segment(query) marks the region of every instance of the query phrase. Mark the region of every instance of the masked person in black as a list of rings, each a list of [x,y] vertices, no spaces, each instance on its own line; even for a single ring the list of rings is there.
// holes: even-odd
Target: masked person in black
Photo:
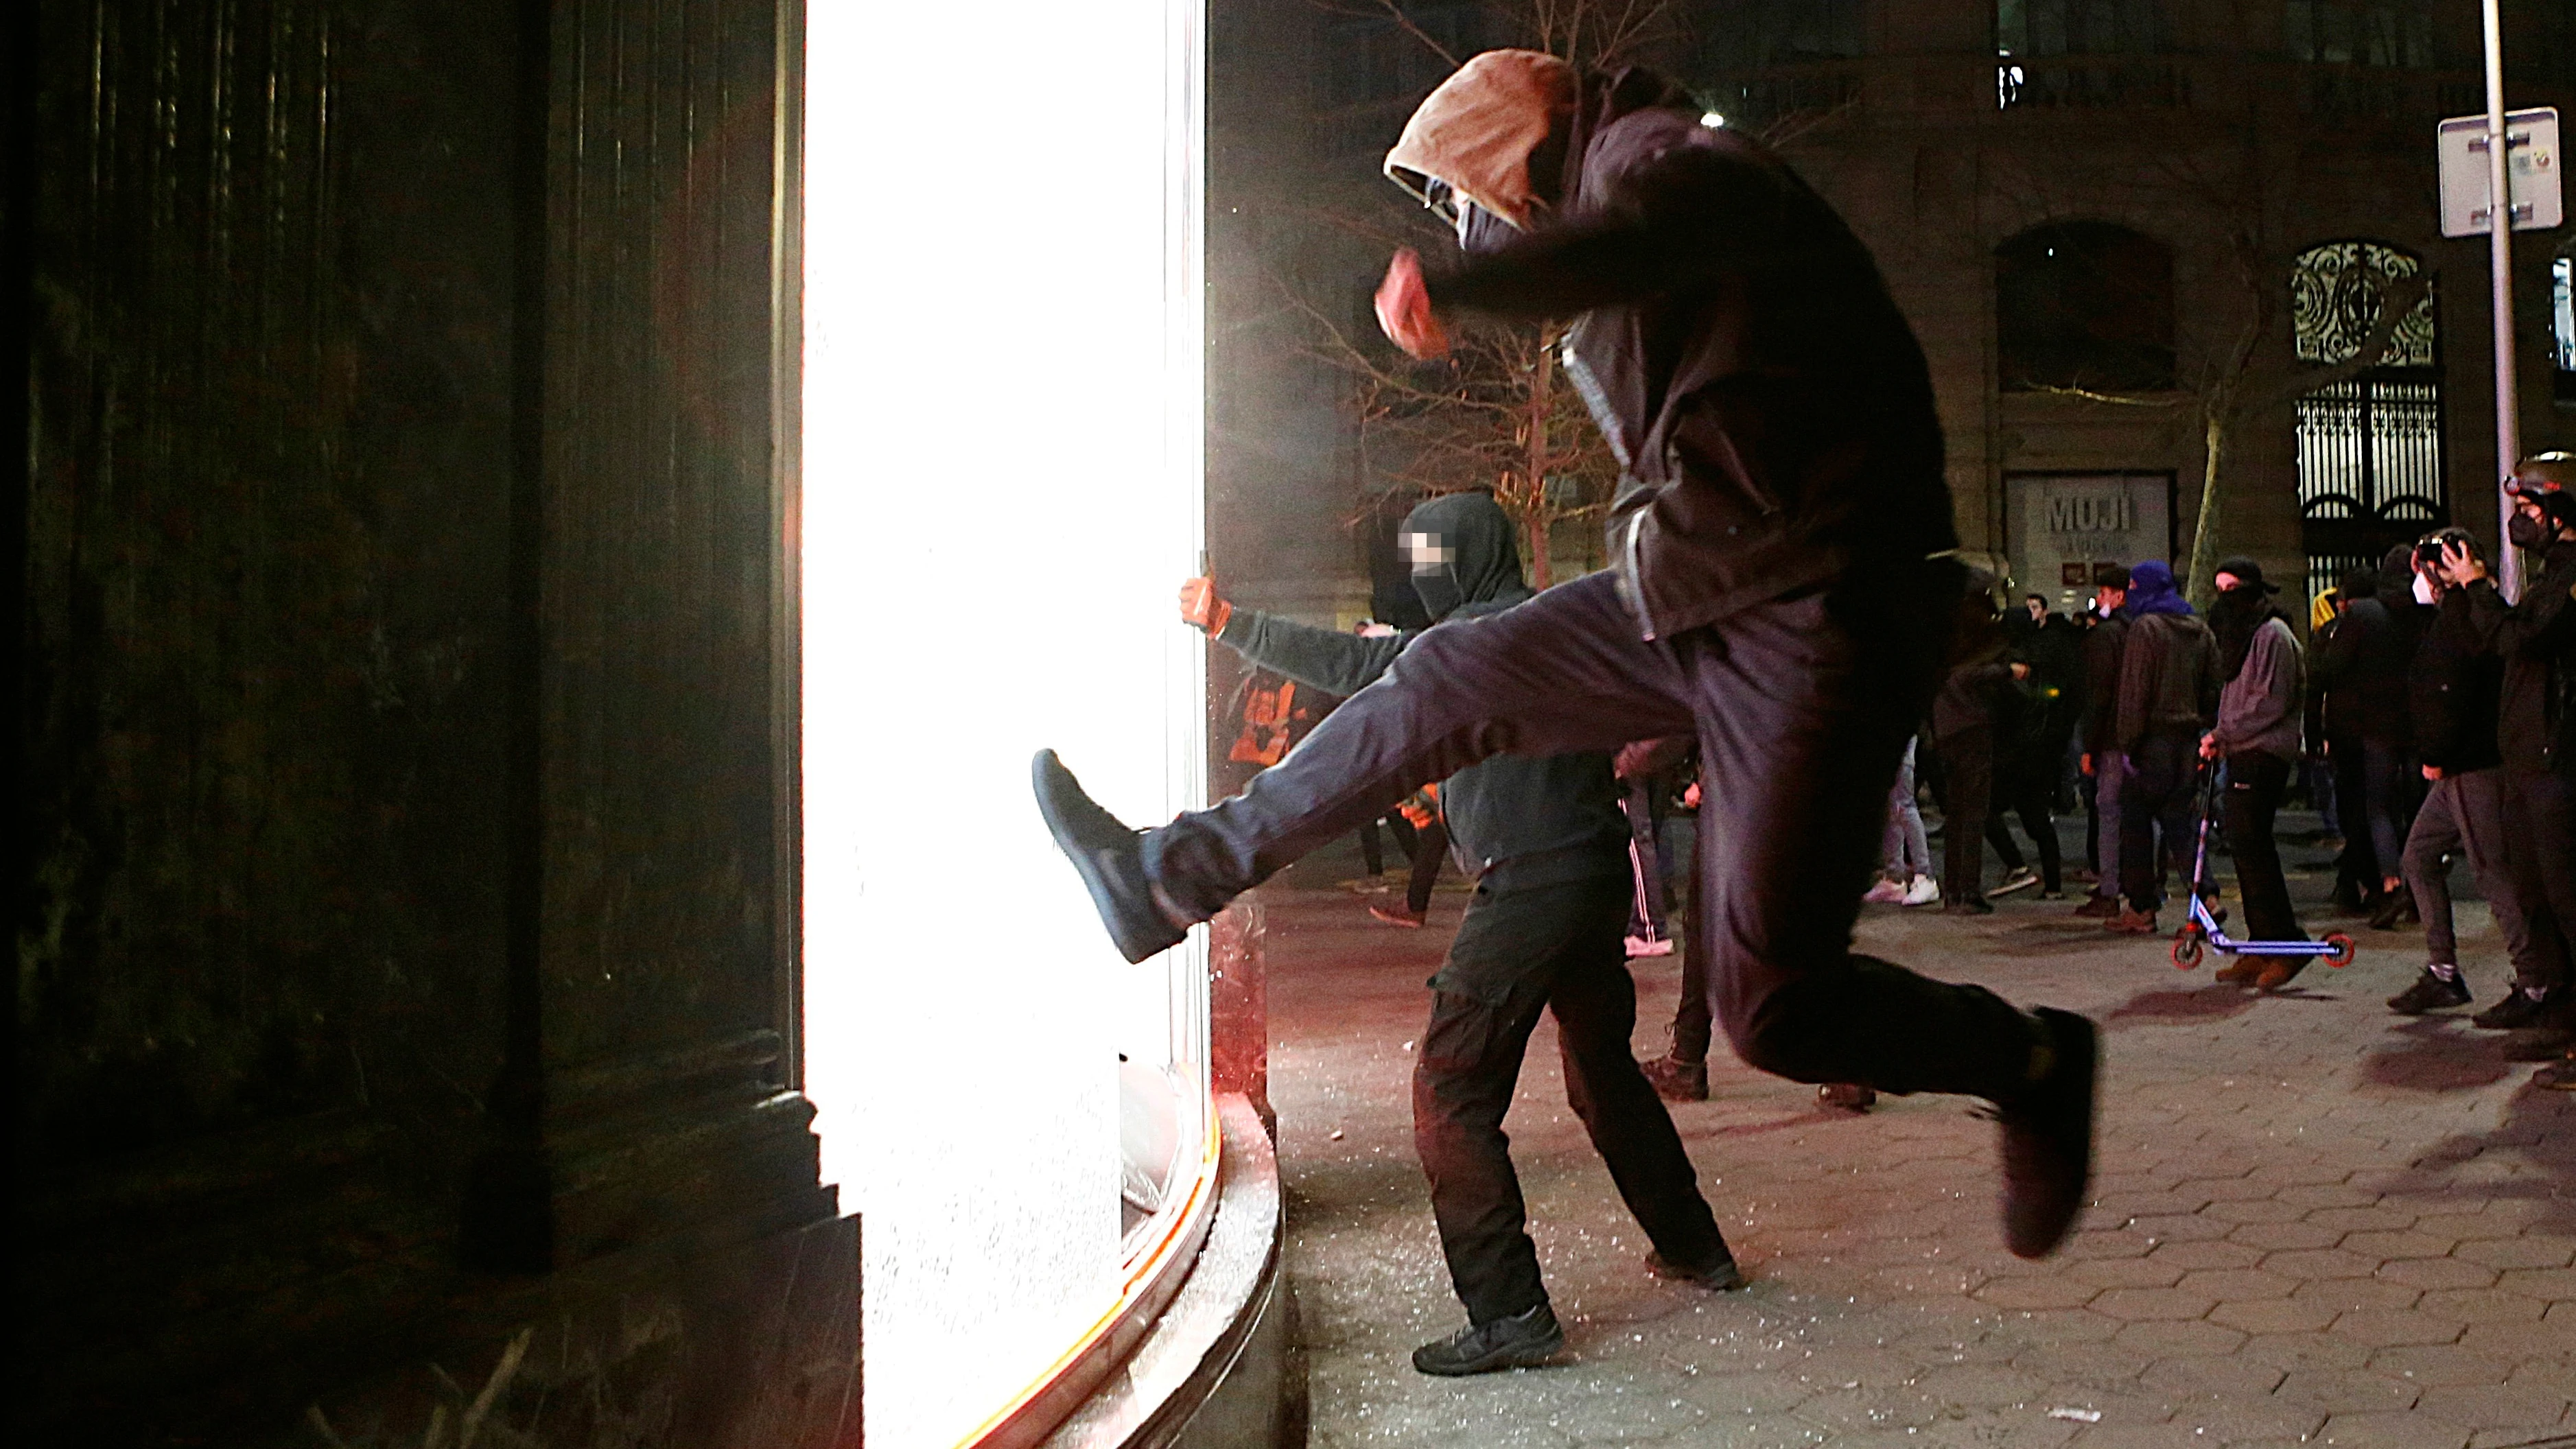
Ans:
[[[1381,326],[1412,355],[1443,356],[1452,324],[1569,319],[1563,364],[1626,473],[1610,517],[1612,566],[1492,616],[1435,626],[1283,762],[1231,799],[1139,833],[1097,806],[1050,752],[1032,766],[1039,807],[1124,955],[1141,961],[1304,852],[1337,838],[1417,784],[1498,754],[1552,755],[1695,731],[1701,744],[1700,907],[1689,949],[1703,953],[1713,1016],[1747,1063],[1797,1081],[1977,1095],[1995,1102],[2002,1139],[2005,1241],[2017,1255],[2042,1256],[2060,1244],[2086,1200],[2099,1033],[2071,1012],[2021,1012],[1984,988],[1934,981],[1852,949],[1895,770],[1941,671],[1960,575],[1935,402],[1923,353],[1863,245],[1820,197],[1754,138],[1707,124],[1687,91],[1647,71],[1589,75],[1535,51],[1477,55],[1423,100],[1386,167],[1455,227],[1465,256],[1430,268],[1400,252],[1377,296]]]
[[[1430,981],[1435,1001],[1413,1073],[1416,1139],[1452,1281],[1471,1318],[1469,1329],[1416,1351],[1414,1365],[1426,1374],[1459,1375],[1538,1362],[1563,1345],[1525,1223],[1525,1207],[1502,1128],[1530,1037],[1543,1010],[1555,1015],[1568,1099],[1654,1247],[1648,1266],[1659,1275],[1722,1290],[1742,1281],[1666,1109],[1629,1052],[1636,1000],[1623,946],[1632,898],[1630,838],[1610,755],[1496,756],[1458,771],[1440,790],[1451,835],[1481,873],[1447,959]],[[1480,622],[1527,600],[1511,522],[1488,493],[1436,497],[1411,510],[1401,537],[1429,618]],[[1183,587],[1183,616],[1263,667],[1334,693],[1354,693],[1404,664],[1422,632],[1367,639],[1225,604],[1203,578]]]
[[[2509,872],[2532,933],[2552,932],[2562,975],[2550,982],[2524,984],[2472,1019],[2490,1029],[2567,1026],[2569,939],[2576,931],[2576,701],[2568,698],[2576,689],[2576,493],[2576,458],[2556,453],[2524,460],[2514,482],[2515,512],[2508,521],[2509,545],[2523,549],[2529,567],[2521,601],[2507,603],[2472,550],[2454,542],[2441,548],[2441,577],[2462,590],[2471,627],[2484,647],[2503,659],[2497,738],[2503,761],[2502,813]]]
[[[2225,822],[2251,939],[2270,941],[2305,939],[2291,904],[2274,834],[2274,820],[2301,750],[2304,680],[2303,653],[2284,613],[2271,601],[2274,591],[2253,559],[2238,557],[2221,562],[2213,578],[2218,591],[2208,613],[2222,684],[2215,727],[2202,739],[2202,757],[2226,761]],[[2218,979],[2273,990],[2289,982],[2308,958],[2243,955],[2217,971]]]

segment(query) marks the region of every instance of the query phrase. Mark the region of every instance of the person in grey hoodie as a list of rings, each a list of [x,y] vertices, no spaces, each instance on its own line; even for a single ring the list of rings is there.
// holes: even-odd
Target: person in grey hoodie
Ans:
[[[2290,901],[2274,834],[2274,819],[2302,751],[2304,663],[2301,647],[2256,561],[2238,556],[2221,562],[2213,579],[2218,592],[2208,614],[2223,680],[2216,723],[2202,741],[2202,758],[2226,761],[2225,822],[2251,939],[2271,941],[2305,938]],[[2287,983],[2308,960],[2304,957],[2239,956],[2216,973],[2219,980],[2271,990]]]

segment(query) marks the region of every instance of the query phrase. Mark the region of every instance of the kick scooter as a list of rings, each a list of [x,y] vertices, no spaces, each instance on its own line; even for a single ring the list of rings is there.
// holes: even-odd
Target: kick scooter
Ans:
[[[2354,959],[2357,944],[2343,932],[2328,932],[2322,940],[2266,941],[2239,940],[2229,937],[2207,903],[2210,822],[2216,806],[2216,768],[2205,760],[2199,770],[2199,818],[2187,920],[2174,937],[2170,956],[2177,969],[2191,970],[2201,962],[2205,946],[2226,954],[2291,957],[2316,957],[2332,968],[2343,968]]]

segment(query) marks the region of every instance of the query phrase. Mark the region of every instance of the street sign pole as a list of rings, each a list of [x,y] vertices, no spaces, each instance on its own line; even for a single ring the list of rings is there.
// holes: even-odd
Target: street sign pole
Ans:
[[[2499,511],[2500,588],[2508,600],[2519,600],[2521,579],[2518,553],[2505,537],[2514,506],[2503,485],[2513,476],[2520,457],[2517,376],[2512,305],[2511,238],[2513,214],[2499,0],[2483,0],[2484,53],[2487,105],[2488,224],[2490,237],[2497,451],[2496,495]]]

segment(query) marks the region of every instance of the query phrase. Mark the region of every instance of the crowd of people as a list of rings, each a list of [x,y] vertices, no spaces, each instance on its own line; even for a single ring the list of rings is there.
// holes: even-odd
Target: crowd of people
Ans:
[[[2444,528],[2342,577],[2320,602],[2306,646],[2256,560],[2232,557],[2213,570],[2207,611],[2194,610],[2163,561],[2096,568],[2089,605],[2072,619],[2028,596],[2025,613],[1998,615],[1987,578],[1969,581],[1950,667],[1916,747],[1928,747],[1927,791],[1940,803],[1944,866],[1937,889],[1924,888],[1929,858],[1913,769],[1901,773],[1890,809],[1884,874],[1866,898],[1974,915],[1991,911],[1990,896],[2039,886],[2043,899],[2061,894],[2053,810],[2084,804],[2089,898],[2073,909],[2118,933],[2158,934],[2173,880],[2216,901],[2215,882],[2192,879],[2201,814],[2233,860],[2245,939],[2274,943],[2306,939],[2281,863],[2274,818],[2300,782],[2339,841],[2333,907],[2388,932],[2421,925],[2428,959],[2421,977],[2387,1004],[2409,1016],[2473,1004],[2461,967],[2447,872],[2464,856],[2506,947],[2513,979],[2471,1019],[2481,1028],[2536,1032],[2523,1048],[2563,1056],[2576,1026],[2569,943],[2576,924],[2576,602],[2576,458],[2543,453],[2518,469],[2511,546],[2523,551],[2530,583],[2517,602],[2499,593],[2480,548],[2464,529]],[[2243,954],[2219,969],[2218,979],[2267,991],[2288,985],[2312,957]],[[2006,812],[2018,817],[2041,861],[2034,876],[2006,830]],[[2576,1088],[2576,1069],[2561,1063],[2542,1072],[2543,1085]],[[1988,842],[2005,866],[1991,893],[1983,885]]]

